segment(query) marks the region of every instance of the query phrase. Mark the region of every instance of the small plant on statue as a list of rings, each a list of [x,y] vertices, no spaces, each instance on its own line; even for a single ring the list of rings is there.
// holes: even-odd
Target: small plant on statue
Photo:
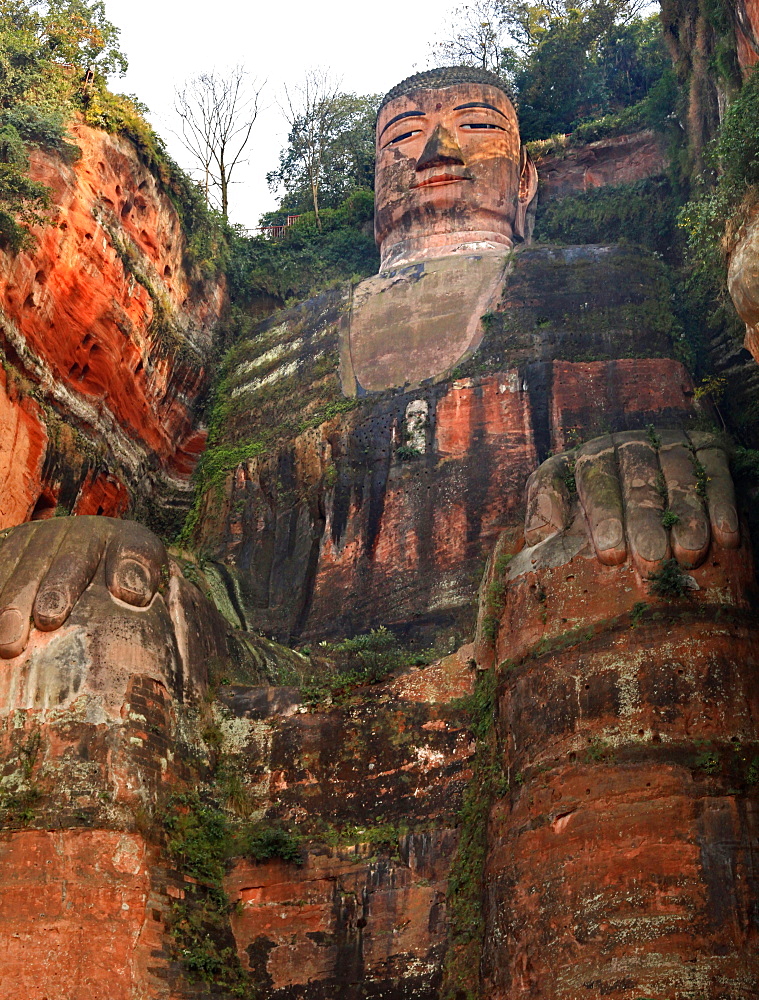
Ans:
[[[662,562],[660,569],[648,576],[649,590],[652,595],[664,598],[681,598],[686,595],[688,588],[688,580],[687,576],[680,567],[676,559],[672,558]]]
[[[662,527],[670,528],[680,523],[680,517],[673,511],[668,509],[663,512],[661,518]]]

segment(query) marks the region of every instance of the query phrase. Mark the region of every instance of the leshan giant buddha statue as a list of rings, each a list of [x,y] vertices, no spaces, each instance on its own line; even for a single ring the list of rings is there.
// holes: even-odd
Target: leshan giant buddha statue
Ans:
[[[209,504],[200,536],[234,576],[242,624],[312,638],[389,623],[406,632],[471,634],[478,565],[498,545],[489,572],[504,598],[493,607],[485,588],[476,649],[479,666],[499,671],[496,725],[504,792],[490,807],[481,981],[490,997],[732,998],[756,995],[756,818],[749,798],[693,763],[704,741],[742,746],[757,740],[757,638],[746,612],[752,577],[725,454],[712,436],[696,430],[692,385],[668,338],[667,297],[655,264],[638,251],[609,247],[528,247],[538,177],[520,142],[516,112],[500,79],[482,71],[454,67],[413,76],[386,95],[377,122],[376,233],[382,256],[381,273],[337,294],[335,310],[307,303],[265,322],[231,378],[230,436],[252,434],[300,398],[305,431],[273,441],[268,452],[242,463],[226,483],[225,505]],[[83,703],[92,719],[115,717],[135,674],[150,676],[175,700],[203,682],[200,659],[221,644],[198,626],[199,604],[174,572],[168,590],[159,586],[168,561],[159,541],[138,526],[102,518],[73,518],[13,528],[0,549],[0,647],[4,712],[61,711]],[[648,580],[664,568],[663,614]],[[337,399],[355,403],[319,410]]]

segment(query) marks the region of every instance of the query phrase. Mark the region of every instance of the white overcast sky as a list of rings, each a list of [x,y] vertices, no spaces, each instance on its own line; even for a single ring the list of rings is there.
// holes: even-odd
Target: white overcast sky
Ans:
[[[407,0],[381,0],[377,3],[343,0],[273,0],[245,3],[235,0],[106,0],[107,17],[121,30],[121,46],[130,61],[127,77],[111,82],[112,89],[135,95],[151,109],[150,120],[182,167],[189,168],[192,163],[170,131],[179,127],[173,115],[174,89],[189,77],[202,72],[244,63],[252,75],[267,82],[261,99],[264,107],[254,127],[246,165],[238,166],[231,198],[231,220],[254,228],[261,213],[277,206],[266,185],[265,174],[277,165],[279,149],[285,144],[287,130],[277,104],[284,83],[296,84],[308,67],[326,67],[342,80],[343,91],[361,93],[384,93],[403,78],[428,66],[430,46],[448,18],[446,5],[414,3]]]

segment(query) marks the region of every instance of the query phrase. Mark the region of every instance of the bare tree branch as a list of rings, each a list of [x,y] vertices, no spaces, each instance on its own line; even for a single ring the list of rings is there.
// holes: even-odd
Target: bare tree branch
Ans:
[[[176,133],[186,149],[199,165],[202,185],[207,202],[211,203],[211,188],[218,190],[220,207],[223,215],[228,217],[230,176],[237,165],[245,162],[241,157],[248,144],[259,109],[259,100],[263,85],[250,78],[246,69],[239,65],[224,73],[214,71],[193,76],[175,96],[175,109],[181,121],[181,133]]]
[[[508,38],[503,5],[497,0],[476,0],[472,3],[456,8],[453,14],[453,22],[448,29],[450,33],[447,39],[432,44],[432,60],[437,65],[442,63],[454,65],[458,64],[473,65],[495,72],[499,70],[502,52]]]

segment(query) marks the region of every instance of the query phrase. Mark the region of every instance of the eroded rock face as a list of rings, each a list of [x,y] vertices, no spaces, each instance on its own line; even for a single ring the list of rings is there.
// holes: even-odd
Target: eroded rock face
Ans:
[[[610,185],[629,184],[665,173],[669,162],[664,144],[660,136],[650,130],[636,133],[602,139],[576,149],[555,151],[550,150],[534,158],[540,179],[539,198],[541,202],[551,201]]]
[[[588,994],[624,998],[650,996],[749,999],[759,987],[759,965],[756,958],[756,840],[757,666],[758,638],[754,616],[745,610],[752,576],[746,551],[716,553],[691,576],[701,589],[664,609],[657,606],[631,566],[605,567],[582,551],[555,569],[546,565],[510,583],[497,649],[510,657],[499,687],[498,728],[502,765],[510,780],[510,791],[491,810],[486,944],[483,970],[488,996],[571,999]]]
[[[734,247],[730,254],[728,266],[728,287],[738,314],[746,325],[745,346],[751,353],[755,360],[759,360],[759,208],[754,205],[739,233]]]
[[[241,464],[225,483],[223,507],[216,492],[208,496],[199,540],[234,576],[233,595],[246,624],[303,636],[342,635],[387,623],[420,631],[448,629],[464,638],[472,624],[472,597],[485,559],[501,530],[519,522],[526,479],[546,456],[609,429],[635,429],[653,422],[675,427],[694,415],[691,379],[672,355],[669,289],[650,259],[637,251],[598,247],[532,248],[517,252],[504,280],[496,308],[486,319],[477,351],[433,384],[345,400],[337,367],[348,296],[340,291],[274,317],[241,352],[242,360],[230,380],[229,440],[253,440],[281,432],[279,445]],[[319,426],[298,434],[306,420]],[[330,408],[343,415],[323,421]]]
[[[759,6],[755,0],[737,0],[733,8],[736,25],[736,43],[738,60],[742,70],[746,74],[759,60]]]
[[[50,1000],[67,1000],[75,995],[122,1000],[168,997],[161,984],[148,970],[155,964],[154,952],[161,947],[160,924],[154,917],[161,899],[151,892],[151,869],[157,862],[157,852],[138,834],[106,830],[68,829],[30,831],[0,838],[0,929],[5,955],[0,983],[8,1000],[45,995]]]
[[[268,798],[275,815],[296,818],[304,832],[313,829],[312,842],[301,866],[236,861],[224,883],[235,908],[232,927],[242,963],[273,997],[433,997],[438,994],[447,939],[447,879],[458,841],[454,817],[469,777],[474,743],[456,700],[473,691],[473,671],[466,651],[373,688],[371,702],[357,692],[345,706],[302,713],[293,705],[287,714],[267,710],[245,690],[223,691],[221,696],[241,725],[247,724],[250,740],[242,745],[245,772],[268,788]],[[332,827],[337,843],[324,842],[324,829]],[[338,831],[354,828],[353,843]]]
[[[128,141],[78,124],[71,131],[82,155],[73,165],[39,150],[32,154],[32,177],[51,187],[51,224],[33,229],[37,244],[31,252],[0,255],[0,286],[4,304],[0,320],[0,344],[9,368],[0,387],[1,405],[9,416],[3,427],[18,426],[12,476],[4,493],[12,495],[12,508],[2,511],[2,527],[52,512],[57,505],[83,513],[122,514],[130,502],[146,498],[157,485],[182,492],[203,443],[192,413],[192,404],[206,384],[205,366],[224,295],[222,282],[205,280],[187,264],[180,220],[170,200]],[[29,393],[37,394],[52,411],[41,410]]]
[[[218,617],[186,581],[174,576],[167,595],[157,594],[152,607],[125,614],[102,586],[94,586],[101,607],[86,606],[54,639],[36,633],[26,654],[2,664],[7,681],[1,696],[7,710],[0,731],[1,786],[0,895],[4,902],[0,933],[10,941],[0,975],[1,995],[16,1000],[41,987],[51,1000],[70,1000],[72,990],[85,990],[97,1000],[182,1000],[204,994],[182,960],[182,941],[171,930],[190,913],[226,947],[238,950],[242,971],[268,996],[330,997],[337,989],[349,996],[435,997],[440,982],[447,934],[447,878],[456,847],[455,816],[469,777],[474,744],[458,700],[473,691],[471,648],[372,688],[370,701],[360,689],[338,706],[306,707],[298,689],[223,686],[213,708],[205,698],[208,664],[229,662]],[[254,862],[242,855],[229,864],[223,887],[233,904],[230,916],[208,904],[217,888],[168,864],[164,810],[173,793],[211,787],[225,772],[237,775],[254,811],[303,831],[302,863]],[[86,672],[78,681],[40,668],[41,659],[78,636],[82,648],[72,654]],[[36,676],[37,692],[14,681],[20,676]],[[174,626],[163,631],[163,651],[154,634],[170,616]],[[119,650],[101,647],[105,638],[122,642]],[[212,750],[204,731],[210,726],[216,733]],[[91,662],[99,649],[105,662]]]

